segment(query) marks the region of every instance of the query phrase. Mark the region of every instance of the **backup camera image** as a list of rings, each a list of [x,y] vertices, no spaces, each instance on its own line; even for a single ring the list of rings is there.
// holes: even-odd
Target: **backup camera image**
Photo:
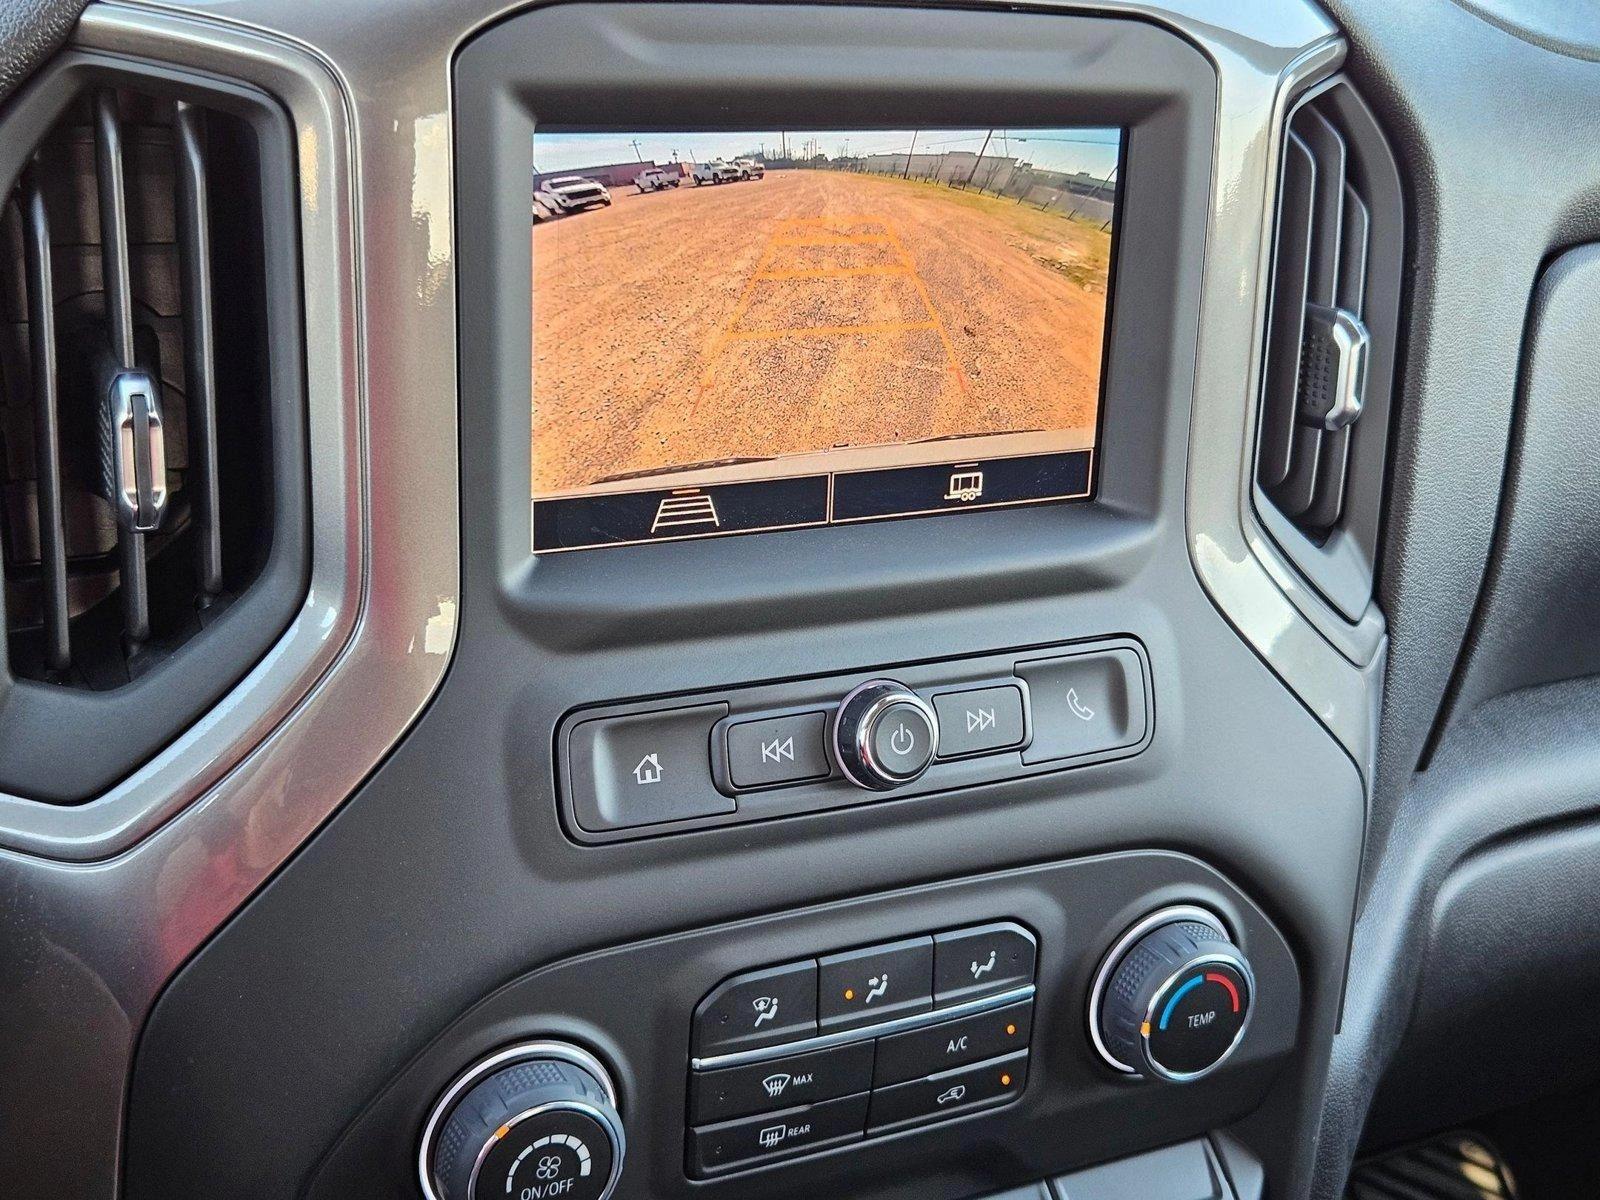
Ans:
[[[536,552],[1082,498],[1089,494],[1100,400],[1121,133],[1115,129],[978,129],[650,133],[536,132],[533,141],[532,495]]]

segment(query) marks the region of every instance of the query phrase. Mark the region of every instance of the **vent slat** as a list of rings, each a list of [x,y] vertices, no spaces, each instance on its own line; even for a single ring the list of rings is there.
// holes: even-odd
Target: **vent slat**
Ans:
[[[95,96],[95,142],[98,183],[99,222],[106,317],[111,350],[119,369],[130,370],[136,366],[126,198],[120,113],[115,91],[103,90]]]
[[[55,306],[49,220],[42,188],[35,168],[30,166],[23,179],[23,213],[30,348],[35,429],[36,501],[40,554],[41,615],[44,634],[43,656],[47,669],[61,673],[71,667],[66,544],[63,512]]]
[[[1292,395],[1296,386],[1311,257],[1312,209],[1317,182],[1317,164],[1307,144],[1291,132],[1286,142],[1274,289],[1269,320],[1265,391],[1268,396]],[[1281,485],[1288,475],[1294,449],[1295,431],[1293,404],[1267,404],[1263,411],[1258,456],[1258,477],[1264,489]]]
[[[1365,299],[1371,219],[1369,207],[1348,183],[1345,188],[1344,215],[1344,235],[1341,242],[1339,280],[1337,304],[1361,316],[1365,316]]]
[[[1317,163],[1317,184],[1314,195],[1312,257],[1307,299],[1313,303],[1330,306],[1336,304],[1344,220],[1343,208],[1346,189],[1346,148],[1344,140],[1330,122],[1313,108],[1306,112],[1302,135]]]
[[[198,572],[203,604],[219,596],[223,587],[215,387],[210,235],[207,191],[204,113],[193,105],[181,101],[176,105],[178,230],[183,286],[186,378],[189,391],[189,450],[192,475],[190,483]]]
[[[102,266],[107,326],[111,352],[118,370],[132,371],[136,366],[128,229],[120,111],[115,91],[103,90],[95,95],[95,136]],[[120,591],[124,615],[123,639],[131,657],[150,636],[149,599],[144,534],[118,523],[118,545],[121,570]]]

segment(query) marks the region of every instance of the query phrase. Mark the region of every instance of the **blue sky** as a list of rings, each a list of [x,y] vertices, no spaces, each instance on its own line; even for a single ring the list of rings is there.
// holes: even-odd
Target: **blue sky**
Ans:
[[[847,149],[850,155],[905,151],[912,146],[913,131],[835,131],[793,130],[727,133],[536,133],[533,142],[535,171],[547,173],[642,158],[661,162],[672,161],[675,152],[682,161],[703,161],[717,157],[732,158],[764,147],[775,157],[785,137],[793,155],[813,139],[824,154],[835,158]],[[1007,154],[1032,162],[1037,168],[1087,172],[1103,178],[1116,165],[1120,130],[1082,129],[994,129],[988,154]],[[918,152],[978,151],[983,145],[988,129],[948,130],[916,130],[914,143]]]

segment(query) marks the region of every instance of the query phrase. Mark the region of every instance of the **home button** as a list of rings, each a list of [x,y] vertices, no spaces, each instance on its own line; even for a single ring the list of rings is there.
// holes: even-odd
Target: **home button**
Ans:
[[[580,827],[593,833],[736,812],[735,801],[719,793],[712,781],[710,766],[711,729],[728,713],[727,705],[721,703],[663,711],[645,712],[581,722],[572,728],[568,748],[569,776],[575,814]]]

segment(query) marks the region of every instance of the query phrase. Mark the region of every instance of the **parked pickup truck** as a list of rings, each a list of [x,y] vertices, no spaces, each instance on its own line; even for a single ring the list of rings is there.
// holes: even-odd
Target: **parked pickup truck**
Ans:
[[[695,164],[692,176],[696,187],[706,184],[717,184],[736,181],[743,177],[736,166],[723,160],[715,160]]]
[[[737,168],[741,179],[752,180],[764,178],[764,163],[759,159],[742,158],[734,160],[733,165]]]
[[[656,167],[640,172],[634,181],[640,193],[660,190],[668,187],[677,188],[681,181],[681,173],[675,170],[671,172]]]

